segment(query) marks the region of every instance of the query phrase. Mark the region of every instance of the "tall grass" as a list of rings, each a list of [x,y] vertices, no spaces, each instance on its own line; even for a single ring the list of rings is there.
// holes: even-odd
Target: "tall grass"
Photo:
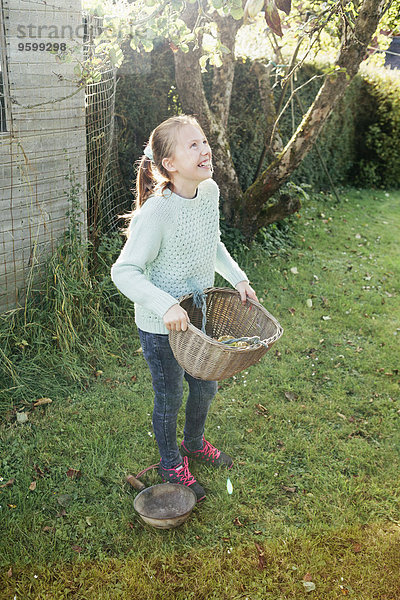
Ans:
[[[109,277],[110,265],[120,250],[121,240],[118,234],[108,237],[100,246],[97,256],[97,269],[94,274],[90,269],[92,250],[91,245],[82,234],[81,209],[78,202],[79,188],[75,183],[73,171],[70,176],[71,181],[68,212],[69,224],[55,251],[42,266],[32,268],[28,278],[30,282],[22,305],[0,315],[0,417],[10,410],[20,409],[39,397],[55,395],[62,396],[71,391],[71,386],[78,388],[86,387],[99,359],[121,351],[121,331],[116,327],[122,314],[130,316],[133,321],[133,309],[128,301],[124,302]]]

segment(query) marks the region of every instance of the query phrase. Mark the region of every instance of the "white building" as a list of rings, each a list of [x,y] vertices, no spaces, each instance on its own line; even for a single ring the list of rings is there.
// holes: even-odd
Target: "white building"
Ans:
[[[68,223],[69,198],[71,185],[70,177],[73,170],[78,202],[82,210],[82,223],[86,223],[86,162],[85,89],[79,86],[76,68],[77,62],[83,59],[83,32],[81,0],[0,0],[0,267],[0,312],[23,305],[24,291],[34,269],[54,247]],[[73,48],[75,53],[72,62],[66,62],[56,54],[66,52]]]

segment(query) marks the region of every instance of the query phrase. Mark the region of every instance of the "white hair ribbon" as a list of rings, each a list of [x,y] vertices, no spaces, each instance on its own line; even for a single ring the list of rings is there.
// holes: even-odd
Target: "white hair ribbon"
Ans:
[[[149,159],[152,161],[154,160],[153,155],[153,153],[150,145],[149,144],[145,147],[144,151],[144,155]]]

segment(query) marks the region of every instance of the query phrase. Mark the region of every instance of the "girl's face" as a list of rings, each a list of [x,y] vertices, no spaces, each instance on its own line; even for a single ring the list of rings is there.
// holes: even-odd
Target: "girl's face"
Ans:
[[[178,130],[176,138],[176,144],[173,158],[164,158],[162,162],[164,166],[169,172],[173,183],[177,180],[181,182],[192,182],[196,185],[202,181],[212,176],[212,155],[210,147],[204,133],[197,127],[193,125],[185,125]]]

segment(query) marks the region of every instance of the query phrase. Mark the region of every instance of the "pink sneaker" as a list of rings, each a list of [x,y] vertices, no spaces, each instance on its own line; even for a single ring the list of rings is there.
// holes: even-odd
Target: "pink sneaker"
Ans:
[[[190,458],[197,460],[201,462],[215,466],[222,466],[230,469],[233,465],[233,459],[227,454],[219,450],[203,438],[203,447],[201,450],[193,451],[189,451],[186,447],[183,440],[180,450],[181,455]]]
[[[158,467],[158,472],[164,482],[167,482],[181,484],[190,487],[195,493],[197,497],[197,503],[206,497],[205,489],[201,486],[190,472],[188,465],[188,458],[185,456],[182,463],[171,469],[165,469],[160,463]]]

